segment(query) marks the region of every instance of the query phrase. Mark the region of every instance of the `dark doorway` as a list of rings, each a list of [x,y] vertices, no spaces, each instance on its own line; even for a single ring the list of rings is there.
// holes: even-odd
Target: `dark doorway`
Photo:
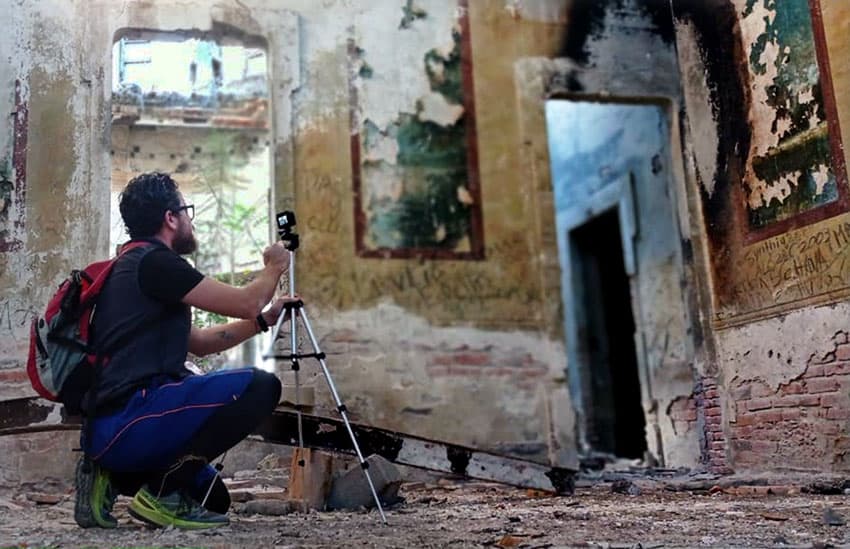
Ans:
[[[575,301],[577,312],[579,354],[583,355],[582,385],[585,398],[585,439],[591,450],[608,453],[625,458],[642,458],[647,448],[645,436],[645,420],[641,404],[641,394],[636,350],[634,339],[635,327],[629,282],[624,263],[618,214],[616,207],[594,218],[570,232],[576,290]]]

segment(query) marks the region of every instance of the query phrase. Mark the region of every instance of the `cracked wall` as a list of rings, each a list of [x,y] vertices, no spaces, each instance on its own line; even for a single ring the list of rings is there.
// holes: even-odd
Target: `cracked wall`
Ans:
[[[846,162],[838,130],[847,120],[848,71],[837,60],[847,58],[850,42],[843,30],[850,18],[850,10],[843,3],[734,1],[715,1],[703,3],[674,1],[677,41],[687,111],[685,152],[689,176],[699,197],[704,247],[711,294],[706,304],[713,328],[709,336],[714,350],[724,441],[713,441],[734,470],[773,470],[786,467],[816,471],[846,471],[848,394],[844,344],[849,309],[847,301],[848,218],[842,205],[847,183],[842,169]]]

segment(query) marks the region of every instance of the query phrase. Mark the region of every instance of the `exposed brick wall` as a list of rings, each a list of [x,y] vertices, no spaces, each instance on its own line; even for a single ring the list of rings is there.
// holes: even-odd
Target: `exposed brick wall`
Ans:
[[[788,468],[829,472],[850,471],[850,366],[850,342],[844,333],[837,335],[835,349],[821,357],[812,357],[801,375],[780,386],[775,390],[758,380],[740,380],[731,385],[729,394],[734,403],[734,417],[729,421],[730,453],[735,470],[759,470]]]
[[[539,360],[530,352],[523,349],[509,350],[488,345],[477,346],[464,344],[456,345],[431,346],[420,343],[398,342],[395,349],[399,352],[411,352],[424,357],[426,372],[433,378],[457,377],[462,378],[507,378],[520,389],[533,391],[551,370],[544,361]],[[323,340],[323,344],[327,344],[332,351],[359,354],[373,353],[375,342],[352,330],[346,329],[338,329],[329,333]]]
[[[697,427],[698,420],[697,403],[696,397],[692,394],[691,396],[678,398],[669,406],[668,414],[673,424],[675,434],[680,434],[685,433]]]
[[[726,437],[723,431],[722,412],[716,380],[712,377],[703,377],[699,382],[695,393],[696,397],[696,409],[699,423],[703,426],[700,439],[701,445],[701,460],[711,472],[726,473],[730,472],[727,461],[727,446]]]
[[[433,377],[471,377],[480,378],[505,377],[514,380],[518,388],[532,390],[549,371],[546,364],[534,358],[531,353],[522,351],[506,353],[502,350],[495,351],[488,348],[471,348],[465,345],[450,349],[434,350],[427,359],[426,370]]]

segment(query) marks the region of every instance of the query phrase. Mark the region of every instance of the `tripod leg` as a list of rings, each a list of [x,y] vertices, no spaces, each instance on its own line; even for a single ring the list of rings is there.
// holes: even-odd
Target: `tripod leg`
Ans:
[[[368,462],[366,462],[362,454],[354,433],[347,416],[346,408],[342,402],[337,391],[318,344],[313,332],[304,307],[302,306],[299,311],[300,316],[308,333],[313,349],[316,354],[338,410],[350,436],[353,446],[370,488],[378,510],[383,521],[386,525],[387,521],[381,503],[368,470]]]
[[[299,448],[303,449],[303,421],[300,400],[300,367],[297,355],[297,324],[296,319],[298,312],[297,308],[290,311],[291,317],[291,350],[292,360],[291,367],[294,373],[295,387],[295,406],[297,418],[298,438]],[[303,458],[298,464],[304,466]]]

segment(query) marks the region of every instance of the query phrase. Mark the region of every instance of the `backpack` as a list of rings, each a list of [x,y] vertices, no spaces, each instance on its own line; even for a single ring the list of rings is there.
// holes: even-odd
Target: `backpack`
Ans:
[[[116,261],[127,251],[148,244],[144,242],[130,242],[123,246],[119,255],[112,259],[93,263],[81,270],[74,270],[60,285],[48,303],[44,315],[34,319],[31,326],[27,373],[33,389],[41,396],[49,400],[63,403],[70,413],[77,414],[81,412],[84,395],[94,383],[96,369],[107,359],[103,350],[92,348],[90,326],[98,297]]]

